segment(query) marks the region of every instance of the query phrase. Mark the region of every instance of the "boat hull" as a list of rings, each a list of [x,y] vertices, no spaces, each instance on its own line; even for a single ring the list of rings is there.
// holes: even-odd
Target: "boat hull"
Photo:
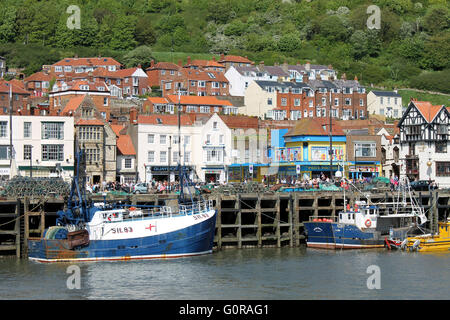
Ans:
[[[207,254],[212,252],[215,231],[216,213],[210,217],[199,223],[192,225],[170,232],[141,237],[112,240],[90,240],[88,245],[79,247],[71,250],[67,239],[48,239],[28,240],[29,259],[40,262],[77,262],[131,260],[153,259],[178,258],[188,256]]]
[[[344,224],[333,222],[305,222],[304,224],[307,234],[307,247],[326,249],[359,249],[380,248],[384,247],[384,239],[380,239],[375,232],[369,230],[364,232],[353,225]]]

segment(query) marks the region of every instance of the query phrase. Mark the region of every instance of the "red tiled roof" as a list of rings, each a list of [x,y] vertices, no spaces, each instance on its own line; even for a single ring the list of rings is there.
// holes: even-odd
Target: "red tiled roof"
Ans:
[[[297,121],[297,123],[294,128],[289,129],[285,136],[285,137],[290,136],[305,136],[318,135],[320,136],[325,135],[329,135],[329,119],[309,118],[304,118]],[[341,135],[345,135],[345,134],[342,128],[336,121],[332,121],[332,136]]]
[[[167,98],[162,97],[148,97],[147,100],[152,103],[155,104],[166,104],[170,102],[166,99]]]
[[[163,125],[174,125],[172,126],[178,125],[178,115],[162,114],[154,114],[150,115],[138,115],[138,124]],[[180,116],[180,121],[182,126],[192,126],[195,120],[195,116],[184,114]],[[160,123],[158,120],[156,119],[160,119]]]
[[[116,142],[117,147],[119,151],[122,155],[136,155],[136,152],[130,136],[128,135],[119,135]]]
[[[77,108],[79,107],[86,96],[87,95],[80,95],[69,100],[66,105],[62,112],[62,114],[69,114],[69,112],[70,112],[74,113]]]
[[[198,60],[192,60],[190,64],[186,64],[185,67],[190,66],[208,67],[212,67],[225,68],[225,66],[221,64],[216,61],[212,60],[202,60],[196,59]]]
[[[426,101],[412,101],[417,108],[420,112],[427,122],[432,122],[435,117],[443,107],[443,105],[432,105],[430,102]]]
[[[229,128],[235,129],[238,128],[253,128],[257,129],[259,121],[257,117],[253,117],[241,115],[232,116],[230,115],[219,115],[219,116]]]
[[[183,105],[192,105],[215,106],[233,106],[233,104],[227,100],[222,100],[218,99],[214,96],[180,96],[180,104]],[[170,102],[174,104],[178,104],[178,95],[168,95],[167,98]]]
[[[0,93],[8,93],[10,92],[10,88],[12,88],[12,93],[15,94],[23,94],[30,95],[30,93],[19,86],[14,82],[16,81],[9,81],[1,80],[0,78]]]
[[[108,92],[110,91],[108,87],[105,83],[104,81],[89,82],[84,80],[74,80],[76,81],[67,82],[67,91],[73,90],[82,91],[93,91]],[[87,85],[89,86],[89,90],[80,89],[82,85]],[[97,88],[102,87],[105,89],[101,91]],[[62,85],[63,84],[57,84],[60,89]]]
[[[157,69],[170,70],[179,70],[181,67],[179,65],[169,62],[159,62],[157,63],[151,67],[150,67],[145,70],[153,70]]]
[[[252,64],[254,63],[247,58],[241,56],[227,55],[220,59],[219,62],[229,62],[244,63],[248,63]]]
[[[37,72],[24,79],[25,82],[36,81],[51,81],[51,80],[53,76],[50,74],[42,72]]]
[[[98,119],[81,119],[75,124],[78,125],[104,125],[104,122]]]
[[[114,124],[110,124],[110,126],[115,133],[117,137],[120,135],[120,131],[124,129],[125,127],[124,125]]]
[[[53,66],[100,66],[115,65],[120,66],[121,64],[114,59],[109,57],[93,57],[91,58],[65,58],[59,61],[52,65]]]

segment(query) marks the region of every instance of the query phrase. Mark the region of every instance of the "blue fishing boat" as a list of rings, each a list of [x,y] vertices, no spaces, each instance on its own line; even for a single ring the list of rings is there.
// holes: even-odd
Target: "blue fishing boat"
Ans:
[[[368,204],[364,201],[356,201],[354,207],[344,204],[345,209],[336,216],[310,217],[308,222],[304,222],[305,231],[307,238],[306,242],[308,247],[330,249],[353,249],[380,248],[386,246],[386,239],[394,239],[401,240],[406,238],[409,230],[427,222],[423,207],[419,206],[411,194],[408,181],[405,181],[404,188],[402,189],[403,197],[402,201],[389,202],[373,204]],[[410,197],[410,202],[405,201],[408,194]]]
[[[204,200],[194,201],[191,193],[190,201],[186,199],[186,193],[189,194],[189,183],[185,189],[183,185],[187,178],[187,174],[180,169],[180,190],[178,202],[175,206],[135,206],[114,204],[110,205],[105,202],[100,204],[88,203],[84,189],[85,183],[85,178],[81,178],[85,163],[83,152],[79,151],[77,155],[77,171],[72,182],[71,192],[67,204],[67,209],[59,211],[56,225],[46,229],[42,237],[28,240],[28,253],[29,259],[39,262],[68,262],[130,260],[164,258],[175,258],[212,253],[215,230],[216,214],[212,201]]]

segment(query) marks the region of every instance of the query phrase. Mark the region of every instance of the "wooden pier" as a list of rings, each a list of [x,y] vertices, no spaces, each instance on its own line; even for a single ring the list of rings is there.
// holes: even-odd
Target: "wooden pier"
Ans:
[[[217,210],[216,232],[214,241],[216,250],[228,248],[300,246],[305,240],[303,221],[308,221],[310,216],[316,217],[323,216],[336,216],[340,210],[344,209],[344,196],[343,192],[325,191],[313,191],[315,192],[269,193],[252,193],[231,195],[217,194],[204,195],[206,199],[212,199]],[[27,242],[30,237],[40,237],[46,228],[55,224],[57,216],[57,211],[64,208],[64,200],[56,197],[39,198],[7,199],[0,200],[0,256],[6,256],[27,257]],[[415,192],[420,205],[424,207],[430,222],[431,231],[437,231],[437,222],[450,216],[450,190],[438,190],[434,192]],[[141,194],[125,196],[107,196],[106,202],[119,202],[138,205],[169,205],[176,201],[176,195],[170,194]],[[372,202],[376,203],[395,200],[396,195],[390,192],[374,192],[369,195]],[[366,200],[364,194],[346,192],[346,202],[352,205],[356,200]],[[90,196],[94,202],[102,202],[105,198],[100,194]]]

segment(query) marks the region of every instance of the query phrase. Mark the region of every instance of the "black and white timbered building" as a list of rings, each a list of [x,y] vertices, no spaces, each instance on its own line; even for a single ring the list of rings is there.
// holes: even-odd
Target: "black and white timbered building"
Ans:
[[[403,116],[400,120],[398,124],[400,131],[400,145],[401,175],[407,175],[410,180],[434,180],[441,187],[450,187],[450,150],[449,146],[450,112],[450,108],[443,105],[433,105],[429,102],[423,101],[411,100]]]

